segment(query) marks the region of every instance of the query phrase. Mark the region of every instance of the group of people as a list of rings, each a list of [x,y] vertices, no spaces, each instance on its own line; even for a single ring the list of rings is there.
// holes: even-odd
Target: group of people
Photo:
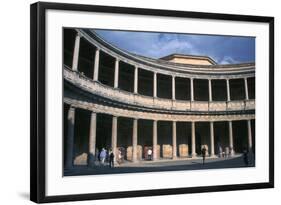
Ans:
[[[114,167],[114,157],[115,157],[113,152],[112,149],[107,150],[104,148],[102,148],[101,151],[97,150],[96,155],[98,160],[101,166],[102,164],[103,166],[107,164],[107,162],[110,168]]]
[[[115,167],[114,166],[114,164],[116,161],[119,165],[120,164],[124,162],[124,158],[122,152],[122,150],[120,149],[117,150],[117,154],[116,152],[115,154],[111,148],[107,150],[106,148],[103,148],[99,151],[100,150],[96,149],[96,160],[100,163],[98,164],[103,166],[107,165],[111,168]]]
[[[230,147],[225,147],[224,151],[222,147],[223,146],[219,146],[218,154],[219,158],[225,157],[226,158],[230,157],[231,153],[232,153],[232,149],[234,148]]]

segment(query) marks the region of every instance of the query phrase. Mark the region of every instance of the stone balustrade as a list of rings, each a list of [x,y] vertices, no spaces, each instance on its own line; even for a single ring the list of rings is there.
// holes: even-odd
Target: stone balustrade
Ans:
[[[102,84],[100,82],[94,81],[90,79],[75,71],[65,68],[64,71],[64,78],[71,83],[91,93],[107,98],[120,102],[149,108],[158,109],[168,110],[185,111],[225,111],[246,110],[250,110],[255,109],[255,100],[250,100],[228,101],[191,101],[177,100],[167,99],[155,97],[146,96],[138,94],[131,93],[117,88],[113,88]]]

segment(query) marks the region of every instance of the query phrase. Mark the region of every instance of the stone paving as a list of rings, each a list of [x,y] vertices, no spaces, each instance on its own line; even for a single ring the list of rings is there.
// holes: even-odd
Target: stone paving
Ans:
[[[64,171],[64,176],[92,175],[101,174],[116,174],[127,173],[148,172],[171,171],[193,170],[208,169],[235,168],[248,167],[253,167],[255,163],[254,163],[253,159],[249,164],[250,165],[245,165],[242,155],[235,155],[237,156],[226,158],[206,158],[204,165],[202,162],[202,158],[200,157],[193,159],[189,158],[189,159],[184,158],[174,159],[173,160],[169,159],[161,159],[157,161],[140,161],[136,163],[128,162],[124,162],[123,164],[117,165],[113,168],[110,168],[106,162],[104,165],[97,164],[93,167],[81,166],[75,166],[75,168]]]

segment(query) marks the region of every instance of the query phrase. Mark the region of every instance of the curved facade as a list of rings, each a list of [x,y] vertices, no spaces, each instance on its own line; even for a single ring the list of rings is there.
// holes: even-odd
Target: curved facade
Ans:
[[[190,158],[199,156],[203,145],[207,148],[207,156],[216,157],[223,149],[231,155],[242,152],[246,148],[254,151],[255,109],[255,63],[220,65],[208,57],[174,54],[158,59],[153,59],[129,53],[110,44],[98,36],[92,29],[64,29],[64,64],[63,68],[64,84],[64,113],[65,165],[67,169],[77,164],[93,164],[96,157],[97,148],[110,147],[115,154],[120,149],[124,150],[125,159],[135,162],[146,158],[146,150],[152,148],[153,161],[162,158]]]

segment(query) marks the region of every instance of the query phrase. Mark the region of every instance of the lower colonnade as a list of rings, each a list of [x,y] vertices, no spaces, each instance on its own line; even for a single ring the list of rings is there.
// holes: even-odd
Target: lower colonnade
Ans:
[[[76,165],[83,165],[94,166],[98,153],[102,148],[111,149],[116,157],[122,152],[124,159],[133,162],[138,162],[147,158],[147,150],[152,149],[152,160],[167,159],[190,158],[195,158],[201,155],[201,150],[204,146],[207,150],[207,157],[216,157],[222,154],[232,156],[236,153],[241,153],[244,149],[253,150],[255,124],[254,115],[247,115],[237,117],[237,115],[230,115],[225,118],[215,118],[210,115],[211,120],[189,116],[185,119],[173,120],[161,118],[162,119],[145,119],[146,116],[140,117],[132,117],[95,112],[70,105],[66,103],[64,107],[65,137],[65,167],[69,169]]]

